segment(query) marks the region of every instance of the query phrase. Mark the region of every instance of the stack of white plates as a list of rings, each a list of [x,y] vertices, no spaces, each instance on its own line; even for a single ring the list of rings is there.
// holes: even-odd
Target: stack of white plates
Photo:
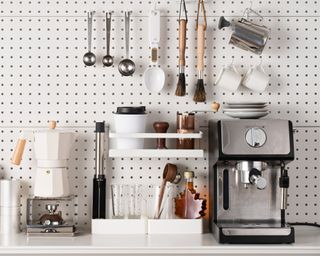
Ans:
[[[269,113],[268,109],[266,108],[267,104],[266,102],[228,102],[226,106],[223,110],[223,113],[229,116],[234,118],[247,119],[256,119],[268,115]]]

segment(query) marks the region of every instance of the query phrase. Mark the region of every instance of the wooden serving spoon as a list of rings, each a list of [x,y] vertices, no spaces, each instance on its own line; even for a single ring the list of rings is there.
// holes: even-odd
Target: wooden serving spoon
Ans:
[[[181,180],[181,178],[180,174],[177,173],[177,166],[173,164],[167,163],[164,169],[163,174],[163,178],[162,183],[160,189],[159,198],[157,207],[155,215],[156,220],[157,219],[160,217],[161,207],[162,202],[165,190],[166,184],[168,182],[176,184]]]

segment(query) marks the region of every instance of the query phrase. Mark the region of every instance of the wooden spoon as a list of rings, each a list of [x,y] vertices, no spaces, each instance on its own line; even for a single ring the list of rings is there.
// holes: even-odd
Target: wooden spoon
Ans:
[[[156,218],[158,219],[160,216],[160,211],[163,198],[165,190],[166,184],[167,182],[174,183],[178,183],[177,178],[176,180],[177,174],[177,166],[173,164],[167,163],[164,169],[163,174],[163,178],[162,183],[160,189],[159,198],[156,212],[155,217]]]

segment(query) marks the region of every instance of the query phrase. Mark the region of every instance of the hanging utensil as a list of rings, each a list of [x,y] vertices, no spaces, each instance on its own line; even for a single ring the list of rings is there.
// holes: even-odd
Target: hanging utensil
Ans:
[[[156,220],[157,219],[160,218],[160,215],[162,211],[161,209],[163,198],[164,195],[167,182],[174,183],[172,184],[177,184],[179,183],[181,179],[181,175],[179,174],[177,170],[177,166],[173,164],[167,163],[164,169],[163,174],[163,178],[160,189],[159,198],[156,207],[154,216]]]
[[[88,51],[83,57],[83,61],[86,66],[90,66],[94,65],[96,61],[96,57],[94,53],[91,52],[92,33],[92,20],[94,12],[95,11],[91,11],[87,13],[88,19]]]
[[[242,18],[235,22],[230,22],[225,19],[222,15],[219,20],[218,28],[221,29],[225,27],[231,27],[233,31],[230,39],[229,44],[232,44],[244,50],[252,52],[256,54],[261,55],[269,37],[270,31],[266,26],[256,24],[249,21],[249,17],[250,13],[253,13],[262,19],[264,18],[260,14],[255,11],[250,7],[245,10]]]
[[[122,60],[119,64],[118,69],[120,73],[124,76],[128,76],[132,75],[135,71],[135,63],[131,60],[129,58],[129,43],[130,37],[129,39],[130,27],[130,16],[131,12],[129,11],[127,12],[125,12],[125,42],[126,54],[126,58]]]
[[[111,12],[107,12],[106,15],[106,55],[103,57],[102,62],[104,66],[108,67],[113,65],[113,58],[110,54],[110,40],[111,22]]]
[[[179,17],[179,77],[175,93],[176,96],[184,96],[186,93],[185,70],[185,58],[186,38],[186,27],[188,19],[187,17],[187,13],[185,0],[181,0],[180,4]],[[183,19],[181,16],[181,15],[183,11],[185,16]]]
[[[149,42],[151,50],[151,61],[153,66],[145,70],[144,75],[144,83],[148,90],[152,91],[157,92],[161,91],[164,85],[165,81],[165,73],[161,68],[156,66],[158,61],[158,51],[160,39],[160,10],[157,10],[155,5],[153,10],[149,13]]]
[[[206,25],[207,27],[205,9],[203,0],[199,0],[198,2],[197,23],[196,21],[197,39],[197,60],[198,80],[196,86],[196,90],[193,99],[196,102],[205,102],[206,100],[206,94],[204,86],[203,76],[204,68],[204,55],[205,37]],[[199,21],[200,17],[202,17],[202,22]],[[202,14],[202,16],[200,16],[200,11]]]

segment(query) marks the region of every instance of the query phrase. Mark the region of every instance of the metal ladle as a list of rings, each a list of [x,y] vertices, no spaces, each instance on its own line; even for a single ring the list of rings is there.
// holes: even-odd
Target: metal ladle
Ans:
[[[130,19],[130,13],[132,12],[125,12],[125,40],[126,54],[126,58],[122,60],[119,64],[118,69],[120,73],[124,76],[128,76],[132,75],[135,71],[135,63],[131,60],[129,58],[129,39],[130,25],[129,27]]]
[[[106,15],[106,50],[107,52],[105,56],[103,57],[102,62],[104,66],[108,67],[113,65],[113,58],[110,54],[110,39],[111,21],[111,12],[107,12]]]
[[[90,66],[94,65],[96,61],[96,57],[94,53],[91,52],[91,48],[92,32],[92,19],[94,12],[95,11],[91,11],[89,12],[88,13],[88,51],[83,57],[83,61],[86,66]]]

